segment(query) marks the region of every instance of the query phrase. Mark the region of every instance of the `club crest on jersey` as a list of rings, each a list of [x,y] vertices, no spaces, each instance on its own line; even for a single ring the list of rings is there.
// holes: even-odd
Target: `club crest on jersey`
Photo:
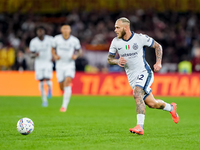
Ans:
[[[138,47],[137,43],[134,43],[132,47],[135,51],[136,49],[137,51]]]

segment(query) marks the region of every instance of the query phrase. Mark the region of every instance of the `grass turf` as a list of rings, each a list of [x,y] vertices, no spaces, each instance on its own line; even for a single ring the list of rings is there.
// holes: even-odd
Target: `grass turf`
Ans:
[[[146,112],[144,129],[144,135],[142,136],[131,134],[128,130],[136,125],[136,110],[134,100],[132,97],[91,96],[72,96],[67,112],[63,113],[59,112],[62,101],[62,97],[54,97],[49,100],[49,105],[46,109],[41,107],[41,101],[40,97],[0,97],[0,149],[7,150],[35,149],[36,150],[89,150],[130,150],[134,149],[141,150],[166,150],[173,149],[178,150],[199,149],[200,145],[200,128],[199,109],[200,99],[187,97],[178,98],[168,97],[162,97],[163,100],[170,103],[175,101],[178,105],[177,111],[180,117],[179,123],[175,124],[172,120],[171,115],[165,111],[146,108]],[[35,125],[34,131],[29,135],[23,135],[19,134],[16,128],[17,121],[23,117],[27,117],[32,119]]]

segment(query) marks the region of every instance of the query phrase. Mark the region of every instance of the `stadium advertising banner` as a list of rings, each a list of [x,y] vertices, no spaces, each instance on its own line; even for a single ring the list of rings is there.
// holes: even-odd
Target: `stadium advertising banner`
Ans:
[[[89,74],[77,73],[74,82],[73,92],[74,94],[97,95],[132,95],[132,90],[128,82],[127,78],[125,74],[114,73],[106,74],[100,73],[102,74]],[[182,75],[184,74],[155,74],[154,81],[151,87],[154,95],[157,96],[200,96],[200,74]]]
[[[72,89],[72,93],[75,95],[123,95],[132,96],[132,90],[129,84],[125,73],[82,73],[78,72],[73,80]],[[200,74],[192,74],[188,75],[184,74],[155,74],[154,81],[153,85],[151,87],[155,96],[200,96]],[[34,72],[30,71],[23,72],[7,71],[0,71],[0,95],[5,96],[38,96],[40,95],[38,87],[38,81],[35,80],[35,76]],[[54,71],[52,80],[53,84],[53,96],[61,96],[61,91],[59,90],[59,86],[57,81],[55,72]],[[47,89],[47,87],[44,88]]]

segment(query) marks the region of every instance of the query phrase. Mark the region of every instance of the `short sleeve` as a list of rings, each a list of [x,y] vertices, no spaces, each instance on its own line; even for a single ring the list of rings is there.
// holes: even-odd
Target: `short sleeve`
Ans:
[[[81,48],[80,42],[77,38],[75,41],[75,49],[78,50]]]
[[[139,34],[141,35],[144,46],[152,47],[153,43],[154,43],[154,39],[148,36],[149,35]]]
[[[54,38],[51,36],[50,35],[50,39],[51,47],[53,47]]]
[[[31,40],[29,47],[30,51],[32,52],[36,52],[36,48],[34,42],[34,40]]]
[[[115,57],[116,53],[116,48],[115,43],[115,39],[113,39],[110,46],[109,50],[109,54],[114,55]]]
[[[57,46],[56,41],[56,37],[55,37],[53,38],[52,39],[52,45],[50,45],[54,48],[58,47]]]

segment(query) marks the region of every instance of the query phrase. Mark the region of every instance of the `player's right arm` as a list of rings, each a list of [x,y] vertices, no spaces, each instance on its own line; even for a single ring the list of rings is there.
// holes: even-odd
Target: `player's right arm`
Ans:
[[[115,56],[110,54],[108,56],[108,63],[111,65],[119,65],[120,67],[124,67],[124,65],[125,65],[127,61],[122,57],[118,58],[120,59],[115,59]]]
[[[60,55],[59,57],[56,52],[57,42],[58,37],[57,36],[51,39],[53,40],[51,41],[52,43],[51,47],[52,45],[51,51],[53,59],[54,60],[59,60],[60,59]]]
[[[108,63],[111,65],[117,65],[119,63],[119,59],[115,59],[115,55],[113,55],[109,54],[108,57]]]
[[[52,53],[53,59],[55,60],[59,60],[60,58],[61,57],[56,54],[56,49],[52,47],[51,51]]]
[[[119,65],[120,67],[124,67],[125,63],[126,65],[126,60],[122,57],[118,58],[120,59],[115,59],[115,54],[116,56],[117,49],[115,45],[115,39],[113,39],[113,42],[112,40],[109,50],[108,60],[107,58],[109,64],[112,65]]]
[[[33,38],[30,43],[29,48],[31,52],[31,58],[34,58],[39,56],[39,53],[35,51],[37,50],[37,49],[35,45],[37,44],[35,40]]]
[[[39,56],[39,53],[35,52],[31,52],[31,58],[35,58]]]

